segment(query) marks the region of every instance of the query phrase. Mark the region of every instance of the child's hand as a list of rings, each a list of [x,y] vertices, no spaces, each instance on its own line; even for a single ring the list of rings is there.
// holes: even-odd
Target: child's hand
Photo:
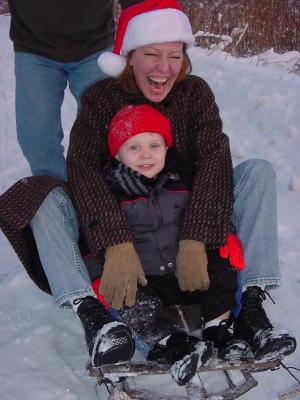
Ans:
[[[115,309],[120,309],[125,301],[126,306],[132,306],[135,302],[137,287],[137,282],[144,286],[147,284],[146,278],[138,256],[134,248],[132,243],[123,243],[121,244],[112,246],[107,248],[105,254],[105,260],[104,269],[99,289],[99,293],[104,297],[105,301],[111,305]]]
[[[199,290],[203,291],[208,289],[210,283],[207,268],[208,261],[205,246],[202,242],[191,240],[181,240],[179,243],[179,249],[176,262],[177,266],[175,274],[178,280],[179,288],[183,291],[192,291]]]

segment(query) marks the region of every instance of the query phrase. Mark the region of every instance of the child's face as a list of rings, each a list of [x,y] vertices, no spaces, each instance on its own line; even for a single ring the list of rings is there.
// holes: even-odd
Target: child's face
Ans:
[[[143,132],[128,139],[120,148],[116,156],[117,159],[125,164],[132,169],[149,178],[155,177],[164,167],[167,148],[163,137],[159,133]]]

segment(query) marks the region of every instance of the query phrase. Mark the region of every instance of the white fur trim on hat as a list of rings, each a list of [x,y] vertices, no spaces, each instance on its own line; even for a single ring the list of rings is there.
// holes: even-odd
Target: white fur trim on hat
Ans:
[[[97,62],[101,70],[108,75],[114,77],[116,77],[120,75],[125,67],[126,63],[126,58],[123,56],[115,54],[111,52],[104,52],[97,58]]]
[[[178,41],[186,44],[188,49],[194,45],[195,40],[189,20],[186,14],[179,9],[175,8],[160,8],[155,10],[140,13],[129,19],[123,34],[124,36],[117,31],[113,53],[105,52],[98,57],[98,64],[103,72],[110,76],[115,77],[121,74],[126,64],[126,56],[130,51],[142,46],[158,43],[174,42]]]
[[[140,14],[129,20],[121,49],[121,54],[125,55],[130,51],[142,46],[157,43],[171,42],[178,41],[186,43],[188,48],[194,45],[195,38],[192,32],[190,23],[186,14],[179,10],[170,8],[164,9],[155,10]]]

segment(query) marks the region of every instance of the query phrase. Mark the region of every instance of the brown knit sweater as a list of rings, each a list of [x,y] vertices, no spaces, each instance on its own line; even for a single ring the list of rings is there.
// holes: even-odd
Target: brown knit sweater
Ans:
[[[126,93],[111,79],[98,82],[83,95],[81,111],[72,129],[67,160],[69,181],[68,185],[52,177],[44,176],[31,177],[19,181],[0,197],[0,225],[16,252],[31,278],[42,290],[50,292],[49,286],[41,265],[33,237],[28,223],[46,196],[54,187],[62,185],[72,197],[86,241],[91,251],[96,253],[107,246],[132,240],[127,220],[110,191],[102,175],[102,169],[107,160],[108,152],[106,141],[110,120],[123,105],[147,103],[156,108],[171,120],[174,143],[194,175],[192,192],[182,222],[181,239],[190,239],[202,241],[212,248],[224,244],[229,230],[233,199],[232,165],[228,138],[222,131],[222,124],[214,97],[208,85],[200,77],[190,76],[185,81],[175,84],[172,90],[162,103],[151,103],[140,93]]]

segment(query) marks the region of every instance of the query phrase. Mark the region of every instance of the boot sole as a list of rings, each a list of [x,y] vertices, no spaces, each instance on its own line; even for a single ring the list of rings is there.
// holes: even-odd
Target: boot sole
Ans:
[[[283,356],[287,356],[291,354],[295,351],[296,347],[296,340],[293,338],[286,338],[285,340],[281,339],[281,341],[270,343],[255,353],[255,360],[273,360],[279,358]]]
[[[135,350],[135,343],[130,330],[127,326],[121,323],[113,322],[104,326],[96,336],[93,348],[92,355],[92,362],[93,366],[98,367],[105,365],[112,364],[116,364],[128,361],[132,358]]]
[[[230,343],[229,343],[227,347],[224,349],[218,351],[218,357],[221,359],[230,363],[245,362],[250,362],[254,360],[254,355],[248,343],[244,341],[235,342],[237,341]]]
[[[190,380],[195,374],[197,370],[198,361],[199,357],[199,354],[195,352],[196,353],[189,354],[185,356],[182,360],[176,361],[176,362],[172,364],[170,369],[171,375],[175,382],[180,386],[182,386],[189,382]]]

